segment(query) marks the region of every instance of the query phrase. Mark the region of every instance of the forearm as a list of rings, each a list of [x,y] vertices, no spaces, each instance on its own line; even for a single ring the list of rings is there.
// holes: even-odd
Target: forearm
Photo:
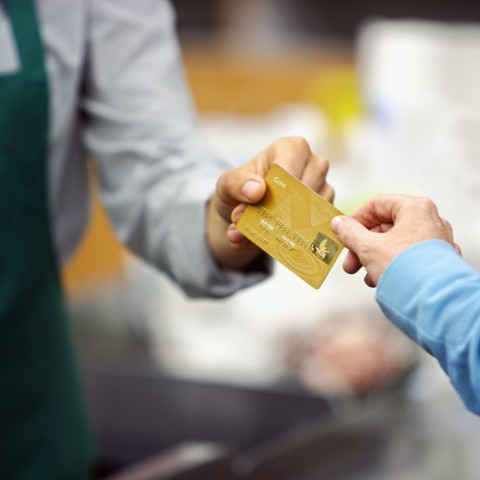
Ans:
[[[230,223],[224,220],[217,211],[212,201],[210,201],[208,206],[207,221],[207,242],[212,255],[216,262],[220,267],[238,270],[243,270],[249,267],[261,254],[259,249],[252,245],[252,250],[242,251],[233,249],[227,237],[226,233]]]
[[[419,244],[405,251],[392,262],[381,278],[377,291],[377,299],[384,313],[404,332],[437,358],[465,403],[473,411],[480,414],[480,275],[459,256],[452,246],[440,241],[432,241]]]
[[[138,2],[101,0],[93,2],[89,30],[89,60],[82,103],[84,115],[84,139],[86,148],[96,160],[103,198],[118,237],[140,256],[166,273],[191,296],[225,296],[259,281],[266,276],[265,270],[246,274],[219,267],[212,258],[205,232],[207,203],[215,188],[215,181],[228,165],[213,155],[198,129],[196,116],[182,70],[179,47],[174,28],[173,14],[167,1],[145,0]]]

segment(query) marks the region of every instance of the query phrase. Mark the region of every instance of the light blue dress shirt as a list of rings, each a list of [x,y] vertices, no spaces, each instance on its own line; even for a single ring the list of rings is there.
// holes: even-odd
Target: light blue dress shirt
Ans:
[[[190,295],[223,296],[255,283],[266,276],[260,270],[246,274],[218,268],[208,252],[205,236],[205,205],[214,190],[218,176],[232,165],[214,156],[199,131],[195,110],[184,77],[173,9],[168,0],[36,0],[44,45],[50,85],[51,122],[50,126],[48,174],[52,230],[58,261],[63,264],[79,243],[89,216],[89,197],[86,157],[93,157],[100,182],[101,194],[117,236],[137,254],[167,273]],[[18,68],[14,42],[3,8],[0,12],[0,36],[5,54],[0,57],[0,72]]]
[[[452,246],[442,240],[433,240],[420,243],[409,248],[394,259],[383,274],[377,288],[376,297],[385,315],[405,333],[438,359],[439,363],[448,375],[467,407],[475,413],[480,414],[480,274],[465,261]]]

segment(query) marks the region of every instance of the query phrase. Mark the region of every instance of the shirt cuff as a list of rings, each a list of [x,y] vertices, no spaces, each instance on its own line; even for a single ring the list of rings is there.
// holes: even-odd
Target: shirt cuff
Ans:
[[[383,273],[377,286],[377,297],[391,297],[395,298],[409,294],[414,289],[416,289],[415,285],[421,283],[425,277],[429,277],[432,271],[438,271],[439,263],[448,263],[448,256],[452,254],[459,255],[454,247],[445,241],[436,239],[423,241],[413,245],[402,252],[392,260]]]
[[[398,327],[414,340],[419,341],[418,334],[419,325],[409,319],[411,313],[417,309],[419,305],[413,305],[412,301],[416,298],[419,291],[424,290],[427,285],[431,285],[432,280],[437,280],[438,272],[449,271],[453,254],[456,260],[460,256],[453,246],[442,240],[428,240],[416,244],[401,252],[387,267],[381,277],[376,289],[376,299],[386,316],[396,323]]]
[[[170,270],[175,280],[182,288],[188,296],[195,297],[203,296],[214,297],[226,297],[241,289],[252,286],[264,280],[272,273],[273,267],[272,259],[268,255],[264,254],[245,271],[220,268],[211,255],[206,238],[206,221],[207,209],[206,205],[212,193],[204,188],[203,201],[194,200],[181,202],[172,209],[168,243],[169,244]],[[196,189],[197,193],[202,190],[202,186],[197,184]],[[208,182],[208,189],[211,189],[211,182]]]

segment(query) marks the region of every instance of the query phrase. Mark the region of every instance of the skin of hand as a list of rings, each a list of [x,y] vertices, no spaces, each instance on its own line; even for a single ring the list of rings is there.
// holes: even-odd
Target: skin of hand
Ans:
[[[246,163],[240,167],[231,169],[221,175],[217,182],[216,192],[209,202],[207,217],[207,242],[214,258],[219,265],[226,268],[240,269],[245,268],[260,255],[261,250],[252,243],[237,230],[235,226],[247,205],[259,202],[264,196],[266,189],[266,184],[264,178],[273,163],[277,163],[308,186],[328,200],[332,202],[334,197],[334,189],[326,182],[326,177],[329,167],[328,161],[322,157],[313,154],[307,141],[301,137],[285,137],[277,140]]]
[[[343,268],[348,273],[353,274],[359,271],[362,266],[366,269],[365,283],[372,287],[376,286],[388,264],[400,253],[415,244],[426,240],[440,239],[452,244],[461,255],[460,249],[454,241],[452,228],[449,222],[439,216],[437,208],[433,201],[427,198],[403,195],[379,195],[369,201],[361,207],[352,215],[335,217],[331,223],[332,230],[349,251],[344,261]]]

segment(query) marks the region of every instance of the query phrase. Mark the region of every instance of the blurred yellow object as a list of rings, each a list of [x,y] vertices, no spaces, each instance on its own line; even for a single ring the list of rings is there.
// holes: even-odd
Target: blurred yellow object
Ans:
[[[353,63],[351,49],[344,47],[326,47],[321,45],[284,48],[267,52],[261,49],[255,52],[234,50],[218,45],[203,45],[184,43],[183,48],[187,76],[193,92],[196,104],[201,112],[225,112],[233,114],[246,114],[268,112],[285,103],[310,100],[319,103],[322,98],[318,94],[311,95],[319,89],[328,86],[331,92],[336,85],[330,81],[331,72],[344,72],[342,84],[351,88],[351,83],[345,82],[352,77],[346,74],[352,71],[349,66]]]
[[[66,293],[70,297],[74,297],[77,293],[94,288],[99,285],[122,281],[124,273],[124,263],[127,252],[117,239],[114,234],[105,210],[100,201],[98,192],[94,189],[93,195],[91,219],[86,232],[79,247],[62,271],[62,278]]]
[[[347,123],[358,118],[364,111],[359,90],[355,68],[352,62],[351,64],[331,65],[319,74],[314,76],[309,83],[307,91],[307,98],[314,103],[320,106],[326,113],[334,130],[339,130]]]

